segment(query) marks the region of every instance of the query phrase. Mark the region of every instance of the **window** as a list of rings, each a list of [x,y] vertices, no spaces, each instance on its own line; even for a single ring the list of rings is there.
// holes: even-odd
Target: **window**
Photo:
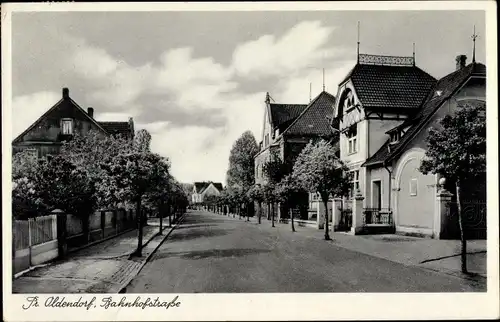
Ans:
[[[357,124],[351,126],[347,133],[348,145],[348,154],[352,154],[357,152]]]
[[[71,119],[62,119],[61,122],[61,128],[62,134],[66,135],[70,135],[73,134],[73,120]]]
[[[359,189],[359,170],[354,170],[356,171],[351,171],[351,183],[350,196],[353,197],[358,189]]]
[[[410,180],[410,186],[409,188],[410,192],[410,196],[417,196],[417,193],[418,183],[416,178],[414,178]]]
[[[265,136],[265,140],[264,144],[266,144],[263,146],[267,147],[269,144],[269,134],[266,134]]]
[[[391,138],[390,142],[392,143],[396,143],[400,140],[401,136],[401,132],[400,131],[396,131],[390,134]]]

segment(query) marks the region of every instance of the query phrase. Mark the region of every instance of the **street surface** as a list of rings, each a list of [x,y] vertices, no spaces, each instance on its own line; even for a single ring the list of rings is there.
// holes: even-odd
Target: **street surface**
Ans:
[[[288,225],[280,224],[273,229],[270,222],[263,218],[262,224],[206,212],[190,210],[181,226],[175,229],[133,281],[127,288],[126,293],[188,293],[237,292],[445,292],[484,291],[484,287],[473,281],[413,266],[409,266],[339,247],[332,242],[311,237],[299,231],[312,228],[297,227],[298,232],[292,233]]]

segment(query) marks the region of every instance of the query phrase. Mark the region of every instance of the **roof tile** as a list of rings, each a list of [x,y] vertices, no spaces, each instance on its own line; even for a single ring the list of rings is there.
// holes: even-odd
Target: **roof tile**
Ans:
[[[364,107],[384,109],[415,109],[419,107],[426,97],[431,87],[436,83],[436,79],[416,66],[394,66],[357,64],[349,74],[349,77],[352,81],[358,97]]]
[[[330,125],[331,118],[333,117],[335,97],[329,93],[323,91],[310,103],[296,119],[282,134],[306,135],[325,136],[330,136],[332,132]]]
[[[423,125],[427,122],[428,118],[448,99],[452,96],[457,89],[472,75],[486,75],[486,65],[479,63],[473,63],[461,69],[447,75],[439,80],[428,94],[426,100],[421,108],[414,117],[404,122],[401,127],[410,126],[399,142],[392,145],[390,153],[387,147],[389,143],[388,141],[371,157],[364,163],[364,166],[374,165],[394,157],[398,155],[403,147],[413,138],[414,134],[418,133]],[[440,91],[440,95],[435,94]]]

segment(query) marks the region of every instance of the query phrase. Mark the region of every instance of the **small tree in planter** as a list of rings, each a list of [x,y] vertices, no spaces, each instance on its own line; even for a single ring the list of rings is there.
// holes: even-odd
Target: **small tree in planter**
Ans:
[[[460,230],[461,248],[461,269],[463,273],[467,273],[467,264],[466,260],[467,248],[467,241],[465,231],[462,207],[461,191],[465,183],[469,180],[477,177],[486,172],[486,131],[485,112],[486,108],[485,103],[479,102],[473,105],[469,104],[460,107],[454,115],[447,115],[440,122],[441,129],[430,128],[428,137],[426,139],[428,148],[425,155],[425,159],[421,161],[420,171],[425,174],[429,173],[438,174],[455,182],[455,186],[458,209],[458,218]]]
[[[263,192],[262,187],[260,184],[253,184],[249,190],[248,189],[247,195],[250,200],[252,200],[257,203],[259,211],[258,212],[258,223],[261,224],[261,215],[262,211],[261,210],[261,205],[264,200]]]
[[[280,202],[283,202],[287,204],[287,208],[289,212],[291,224],[291,228],[294,233],[295,231],[294,221],[293,214],[293,208],[295,205],[294,200],[296,200],[298,194],[305,192],[297,183],[295,179],[292,175],[286,175],[280,182],[276,187],[275,194]]]
[[[309,143],[302,151],[295,162],[293,170],[293,175],[301,187],[307,191],[313,191],[319,193],[325,208],[324,216],[325,224],[325,240],[330,240],[328,224],[329,219],[328,212],[328,201],[330,195],[335,196],[339,194],[350,182],[347,172],[348,170],[337,156],[337,149],[324,140],[321,140],[316,143]]]
[[[268,183],[263,186],[263,195],[264,199],[267,204],[267,208],[268,214],[270,213],[271,215],[272,227],[275,227],[274,209],[271,209],[271,205],[275,203],[277,199],[275,195],[275,185],[271,183]]]

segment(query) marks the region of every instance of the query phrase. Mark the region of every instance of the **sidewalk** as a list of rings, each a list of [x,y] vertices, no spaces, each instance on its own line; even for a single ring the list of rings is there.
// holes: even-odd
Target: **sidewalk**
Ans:
[[[144,227],[142,256],[128,259],[137,246],[137,230],[131,231],[101,243],[89,247],[68,255],[67,259],[56,261],[45,266],[34,269],[13,280],[13,293],[119,293],[138,273],[150,256],[176,226],[182,222],[182,216],[180,221],[169,228],[167,224],[159,236],[159,226],[148,226]]]
[[[469,278],[484,282],[486,275],[486,240],[471,240],[467,242],[467,248],[468,254],[467,259],[468,269],[472,276],[461,274],[460,245],[460,240],[441,240],[397,235],[393,234],[373,235],[353,235],[341,232],[330,232],[331,241],[333,245],[361,253],[403,264],[409,266],[415,266],[457,276],[463,278]],[[296,233],[311,238],[324,239],[324,230],[320,230],[310,227],[302,227],[295,225]],[[275,228],[271,228],[271,221],[262,216],[261,221],[263,226],[267,226],[271,229],[277,229],[281,232],[291,231],[290,224],[279,223],[275,222]],[[251,217],[250,222],[257,225],[257,217]]]

